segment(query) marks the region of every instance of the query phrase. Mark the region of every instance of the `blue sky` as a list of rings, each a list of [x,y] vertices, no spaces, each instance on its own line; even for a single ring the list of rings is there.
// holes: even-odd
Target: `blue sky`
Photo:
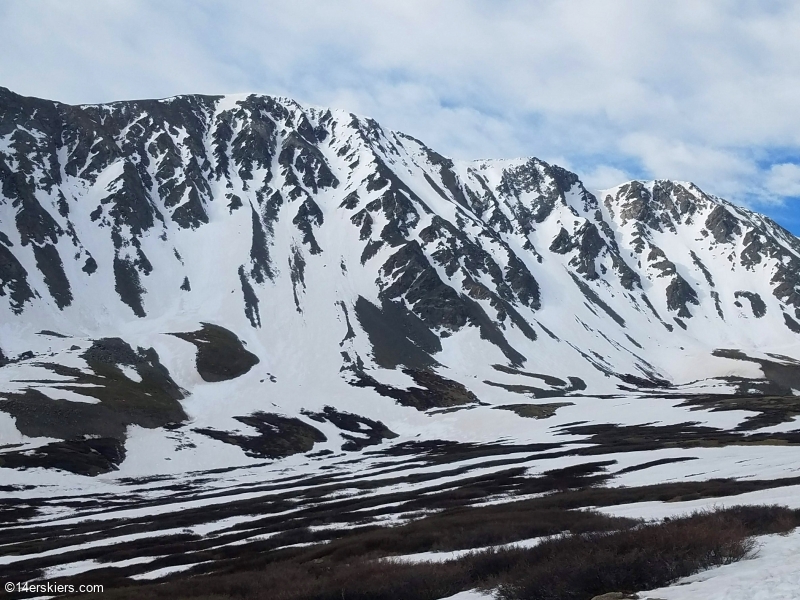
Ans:
[[[631,178],[692,180],[707,191],[765,213],[800,235],[800,2],[589,0],[549,1],[293,0],[289,2],[208,1],[4,0],[0,5],[4,49],[0,57],[0,84],[20,93],[78,103],[195,93],[258,92],[289,96],[310,104],[342,108],[378,119],[384,126],[414,135],[442,153],[459,158],[536,156],[572,169],[592,188],[608,187]]]

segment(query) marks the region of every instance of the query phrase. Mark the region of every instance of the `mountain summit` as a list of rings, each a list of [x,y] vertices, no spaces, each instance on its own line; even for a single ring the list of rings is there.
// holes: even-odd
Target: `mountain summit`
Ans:
[[[307,107],[289,99],[266,96],[200,96],[75,106],[20,96],[0,87],[0,430],[14,445],[0,454],[0,468],[48,467],[91,476],[128,465],[137,473],[208,468],[314,451],[346,451],[414,436],[498,439],[518,415],[493,408],[536,404],[536,399],[585,395],[722,393],[791,394],[797,385],[782,369],[800,358],[800,241],[770,220],[681,181],[632,181],[604,191],[588,191],[576,174],[536,159],[453,161],[414,138],[344,111]],[[468,408],[488,416],[454,428],[450,410]]]

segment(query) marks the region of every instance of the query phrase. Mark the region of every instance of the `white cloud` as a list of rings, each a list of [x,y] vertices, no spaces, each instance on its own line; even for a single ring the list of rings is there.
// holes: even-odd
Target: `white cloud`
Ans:
[[[611,188],[633,179],[628,173],[618,168],[607,165],[598,165],[592,170],[582,175],[582,179],[587,188],[591,190],[603,190]]]
[[[738,191],[742,181],[751,181],[757,174],[755,165],[750,159],[740,156],[736,152],[672,139],[664,139],[651,134],[635,133],[624,137],[620,142],[620,149],[641,161],[647,172],[661,178],[663,174],[671,173],[670,178],[691,181],[702,186],[716,182],[717,188],[716,192],[721,192],[720,187],[729,193]]]
[[[766,186],[768,191],[778,196],[796,197],[800,197],[800,165],[792,163],[783,163],[781,164],[772,165],[767,175],[766,182]]]

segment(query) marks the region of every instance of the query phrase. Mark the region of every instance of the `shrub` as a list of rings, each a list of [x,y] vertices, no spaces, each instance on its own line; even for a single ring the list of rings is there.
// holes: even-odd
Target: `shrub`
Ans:
[[[588,511],[534,510],[520,503],[440,513],[403,526],[348,534],[321,547],[298,549],[292,554],[253,552],[225,563],[224,570],[204,575],[178,574],[168,582],[106,589],[105,597],[112,600],[134,598],[213,600],[248,598],[279,600],[435,600],[472,588],[497,589],[501,599],[582,600],[611,591],[634,592],[663,586],[699,571],[739,560],[755,551],[754,535],[785,532],[800,524],[800,513],[781,507],[741,506],[723,510],[699,512],[683,518],[647,523],[612,518]],[[475,546],[489,539],[505,539],[545,527],[557,530],[571,529],[532,548],[491,550],[468,554],[450,562],[409,564],[375,558],[406,547],[413,551],[436,546]],[[512,529],[515,516],[520,527]],[[587,532],[591,526],[603,529]]]
[[[506,580],[500,587],[500,597],[510,600],[526,599],[549,600],[583,599],[611,591],[634,592],[668,585],[678,579],[714,566],[728,564],[742,559],[754,550],[755,543],[749,534],[777,527],[773,520],[786,518],[782,511],[752,507],[741,507],[724,511],[696,513],[686,518],[647,524],[625,531],[574,536],[543,544],[527,553],[526,562],[504,576]]]

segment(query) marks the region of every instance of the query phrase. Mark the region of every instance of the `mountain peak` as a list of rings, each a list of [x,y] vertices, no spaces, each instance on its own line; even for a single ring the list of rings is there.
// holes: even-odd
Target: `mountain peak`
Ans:
[[[240,398],[225,418],[241,417],[261,428],[290,426],[282,420],[252,421],[267,396],[286,418],[304,419],[302,410],[321,415],[331,394],[376,423],[385,409],[395,415],[517,395],[566,396],[589,386],[596,395],[688,384],[737,388],[727,377],[751,371],[713,353],[720,348],[792,348],[800,331],[800,243],[766,218],[709,195],[687,181],[630,181],[596,195],[587,190],[577,174],[538,159],[459,161],[447,158],[411,136],[386,130],[373,120],[266,95],[191,96],[79,106],[25,98],[2,89],[0,100],[0,355],[6,377],[0,403],[19,419],[29,405],[46,415],[75,414],[71,434],[125,436],[93,426],[103,410],[131,426],[159,428],[180,416],[175,389],[202,408],[191,414],[201,439],[239,439],[220,434],[206,381],[197,379],[192,348],[218,344],[220,354],[249,352],[257,359],[229,390]],[[104,377],[125,387],[156,380],[169,412],[151,421],[104,396],[87,402],[86,390]],[[66,432],[32,427],[26,432],[58,438]],[[125,359],[97,362],[113,350]],[[70,379],[60,384],[41,369]]]

